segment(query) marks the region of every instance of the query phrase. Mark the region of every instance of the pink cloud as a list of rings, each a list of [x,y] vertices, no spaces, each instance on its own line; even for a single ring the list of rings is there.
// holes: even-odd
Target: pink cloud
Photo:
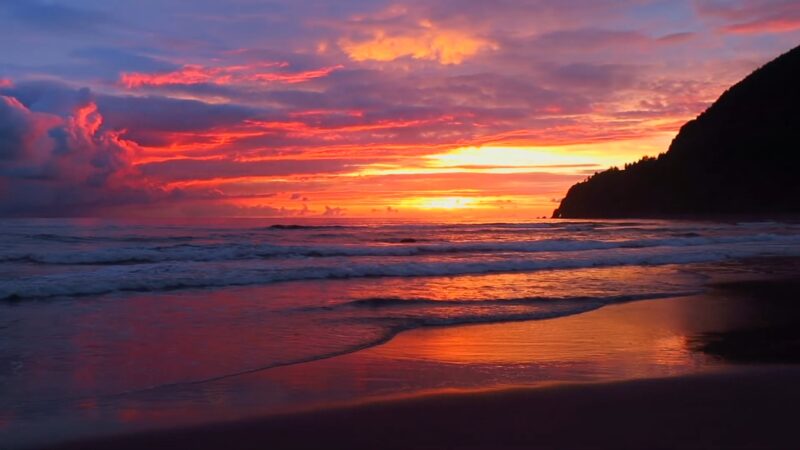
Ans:
[[[65,215],[83,214],[105,204],[126,204],[131,202],[151,200],[158,189],[153,190],[139,175],[132,163],[137,151],[136,143],[122,139],[120,131],[102,130],[103,119],[93,99],[77,99],[70,112],[63,116],[32,111],[14,97],[0,96],[0,120],[10,125],[0,133],[0,146],[7,153],[0,155],[0,170],[3,175],[5,187],[11,192],[26,192],[5,200],[0,211],[10,215],[31,213]]]
[[[694,0],[698,10],[703,15],[719,18],[727,22],[720,29],[726,33],[737,34],[780,33],[794,31],[800,29],[800,2],[792,0],[736,0],[723,2],[716,0]]]
[[[789,32],[800,29],[800,17],[795,18],[776,18],[757,20],[725,26],[724,30],[730,33],[737,34],[773,33]]]
[[[690,32],[678,32],[676,33],[672,33],[658,38],[657,41],[662,43],[669,44],[683,43],[691,40],[696,38],[696,33]]]

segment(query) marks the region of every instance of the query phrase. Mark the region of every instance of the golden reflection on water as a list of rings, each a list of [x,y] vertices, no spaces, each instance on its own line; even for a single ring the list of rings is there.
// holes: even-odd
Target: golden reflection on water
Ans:
[[[438,361],[453,364],[555,364],[574,361],[618,368],[618,372],[631,376],[647,375],[638,372],[637,367],[695,367],[704,357],[687,348],[688,337],[699,331],[684,319],[687,308],[693,308],[694,298],[688,298],[641,302],[609,306],[590,313],[550,320],[444,328],[417,330],[401,334],[390,343],[372,351],[379,355],[393,359]]]
[[[692,349],[689,344],[691,337],[701,333],[729,328],[738,320],[737,308],[727,300],[703,296],[635,302],[605,307],[588,313],[551,320],[419,329],[402,333],[386,344],[341,357],[268,371],[257,376],[284,391],[322,400],[338,401],[427,392],[497,387],[542,385],[557,382],[607,381],[643,377],[659,377],[691,373],[717,367],[723,363]]]
[[[454,277],[433,277],[410,280],[403,278],[389,278],[356,284],[328,285],[335,287],[337,296],[330,292],[320,293],[330,298],[330,305],[339,300],[335,297],[357,298],[374,297],[421,298],[456,301],[510,299],[532,297],[591,297],[612,294],[631,294],[634,288],[656,293],[661,289],[674,288],[689,280],[685,274],[678,273],[670,266],[654,267],[622,266],[607,268],[588,268],[565,270],[549,270],[532,272],[465,275]],[[448,257],[436,256],[435,261],[444,262]],[[296,289],[306,289],[301,284]]]
[[[213,405],[215,419],[230,419],[255,414],[290,412],[382,398],[392,398],[420,394],[500,387],[545,385],[555,382],[605,381],[643,377],[661,377],[695,372],[717,367],[723,363],[691,349],[690,339],[700,333],[734,328],[748,322],[753,313],[748,304],[710,295],[635,302],[609,306],[587,313],[550,320],[420,329],[401,333],[386,344],[338,357],[278,368],[215,383],[195,385],[181,396],[158,399],[158,407],[154,407],[154,397],[122,399],[112,414],[118,421],[133,426],[163,423],[197,423],[207,420],[208,406]],[[84,415],[95,415],[94,404],[85,404]]]
[[[557,319],[461,326],[427,327],[401,332],[385,344],[326,359],[274,368],[210,382],[182,385],[108,398],[86,399],[70,412],[70,420],[99,420],[106,417],[130,429],[168,423],[176,424],[233,419],[265,413],[279,413],[372,399],[428,393],[501,387],[546,385],[555,382],[579,382],[676,375],[714,368],[722,363],[692,349],[689,343],[698,334],[728,329],[753,320],[753,302],[705,294],[701,296],[629,302]],[[187,375],[224,373],[227,367],[245,367],[265,353],[279,357],[304,351],[313,356],[330,341],[347,338],[358,344],[360,337],[347,335],[353,328],[327,328],[328,334],[311,334],[304,328],[290,329],[303,321],[305,316],[281,315],[283,322],[265,322],[275,313],[264,311],[262,299],[269,297],[271,307],[290,308],[297,296],[330,296],[325,290],[348,285],[344,283],[298,283],[291,288],[233,289],[196,299],[154,297],[124,304],[128,306],[99,317],[90,310],[71,322],[81,324],[70,342],[80,348],[90,348],[99,325],[116,326],[125,338],[117,342],[108,360],[119,364],[98,365],[80,364],[70,380],[77,391],[88,391],[98,380],[119,379],[125,385],[146,386],[154,375],[187,380]],[[413,298],[417,289],[430,299],[493,300],[480,307],[514,309],[513,305],[503,306],[498,299],[560,294],[553,286],[567,286],[563,271],[537,274],[501,274],[481,277],[431,278],[415,287],[406,282],[403,298]],[[617,282],[629,286],[632,280],[650,286],[667,271],[618,268],[614,270],[589,269],[572,272],[581,282],[563,296],[579,297]],[[360,294],[366,298],[383,292],[387,297],[400,293],[404,283],[376,279],[374,284],[362,283]],[[383,312],[370,307],[344,308],[346,319],[359,319]],[[426,314],[447,314],[450,306],[433,308],[425,302]],[[147,322],[150,317],[169,317],[169,328]],[[423,310],[413,304],[399,308],[401,312]],[[351,299],[353,292],[338,293]],[[218,321],[226,313],[231,320]]]

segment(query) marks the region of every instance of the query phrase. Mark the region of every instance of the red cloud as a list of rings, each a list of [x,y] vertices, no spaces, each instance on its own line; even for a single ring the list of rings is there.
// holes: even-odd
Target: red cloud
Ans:
[[[288,67],[288,63],[282,62],[259,63],[251,66],[243,65],[220,67],[206,67],[199,65],[184,65],[180,70],[164,73],[143,73],[139,72],[123,73],[119,82],[126,87],[131,89],[149,86],[211,84],[224,85],[239,83],[281,83],[290,84],[306,82],[313,79],[325,77],[334,71],[344,67],[339,65],[301,72],[265,72],[264,69],[284,68]]]
[[[0,166],[10,198],[6,198],[0,209],[4,214],[13,215],[38,214],[74,215],[87,213],[103,206],[150,201],[159,190],[151,188],[139,175],[132,162],[137,145],[120,137],[122,132],[103,130],[103,118],[94,102],[89,99],[78,99],[69,113],[63,116],[32,111],[14,97],[0,96],[0,120],[10,125],[0,133],[0,141],[9,144],[4,153],[0,152]]]
[[[340,64],[335,66],[327,67],[315,70],[291,73],[269,73],[253,75],[250,79],[255,81],[272,82],[278,82],[290,84],[306,82],[313,79],[325,77],[334,71],[343,68],[344,66]]]

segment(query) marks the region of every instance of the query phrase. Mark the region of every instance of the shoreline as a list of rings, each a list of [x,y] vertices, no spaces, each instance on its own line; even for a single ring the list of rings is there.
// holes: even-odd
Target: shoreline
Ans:
[[[427,359],[464,368],[476,354],[485,363],[504,364],[503,354],[487,361],[487,349],[508,348],[497,338],[537,338],[525,349],[545,365],[549,356],[562,361],[600,361],[595,370],[609,378],[608,367],[639,361],[630,357],[664,358],[681,349],[665,366],[639,368],[624,379],[543,379],[535,385],[459,387],[353,399],[349,402],[322,404],[303,410],[128,433],[77,440],[39,448],[45,450],[174,448],[213,449],[297,449],[329,447],[354,449],[463,448],[481,449],[514,448],[624,449],[655,448],[742,449],[791,448],[796,402],[800,402],[800,364],[796,366],[800,331],[785,331],[800,318],[800,307],[791,305],[800,284],[792,278],[712,282],[707,293],[692,297],[681,297],[610,305],[590,313],[542,321],[421,329],[401,333],[388,343],[345,356],[253,375],[254,379],[302,382],[302,377],[320,373],[335,378],[341,372],[386,365],[382,371],[361,373],[367,377],[392,373],[402,367],[412,370]],[[624,348],[627,338],[636,339],[640,330],[668,337],[681,329],[686,338],[676,348],[664,348],[663,343],[676,344],[669,338],[657,347]],[[671,368],[669,364],[686,360],[686,351],[721,363]],[[437,349],[448,348],[454,337],[460,339],[462,354],[440,354]],[[594,339],[585,329],[590,325],[601,331]],[[525,362],[512,349],[508,361]],[[559,341],[574,341],[570,347]],[[597,354],[599,348],[610,352]]]
[[[779,435],[769,422],[782,423],[784,417],[794,417],[788,406],[800,398],[800,366],[775,365],[796,362],[798,332],[787,332],[786,324],[800,323],[800,307],[789,307],[800,284],[779,269],[795,268],[781,264],[777,270],[784,278],[732,281],[713,277],[705,294],[614,304],[586,313],[548,320],[424,328],[403,332],[387,343],[342,356],[247,375],[222,385],[200,386],[200,393],[224,391],[258,394],[257,399],[269,401],[269,393],[257,393],[265,387],[281,387],[276,394],[329,400],[294,410],[273,410],[268,405],[216,417],[212,409],[190,413],[206,419],[192,422],[173,421],[162,414],[159,427],[120,430],[36,448],[48,449],[137,448],[317,448],[330,444],[350,448],[510,448],[657,448],[638,428],[644,427],[650,433],[667,433],[669,427],[691,430],[697,435],[716,437],[698,448],[760,448],[792,440],[759,441],[764,434]],[[603,434],[627,421],[633,425],[628,447]],[[135,412],[137,404],[145,418],[152,406],[147,399],[129,402]],[[577,441],[570,428],[598,436],[598,441]],[[689,437],[681,437],[663,448],[692,448]],[[753,358],[753,349],[770,348],[769,358]],[[497,440],[490,442],[481,437],[463,434],[475,429]],[[736,439],[729,440],[723,435],[733,429]],[[717,415],[719,420],[706,423],[708,415]],[[439,388],[432,380],[447,380]],[[775,327],[782,333],[762,332]]]
[[[402,399],[373,401],[357,405],[292,414],[79,441],[43,448],[65,450],[169,448],[201,449],[316,448],[327,446],[355,449],[394,448],[618,448],[788,448],[794,437],[794,404],[800,400],[800,366],[733,367],[710,373],[625,381],[571,384],[462,393],[431,394]]]

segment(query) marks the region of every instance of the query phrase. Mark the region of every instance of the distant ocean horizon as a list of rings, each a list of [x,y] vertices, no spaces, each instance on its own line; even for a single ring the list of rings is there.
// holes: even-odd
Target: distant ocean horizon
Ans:
[[[642,220],[536,220],[524,222],[458,223],[309,219],[303,220],[231,219],[207,221],[130,221],[75,219],[0,220],[0,328],[4,334],[0,349],[0,423],[42,424],[86,404],[114,404],[117,397],[159,389],[160,396],[180,396],[182,387],[343,355],[387,342],[399,333],[419,328],[546,319],[580,314],[617,303],[690,295],[703,291],[707,276],[699,267],[751,258],[800,256],[800,224],[776,222],[733,222]],[[17,437],[36,435],[33,424]]]

